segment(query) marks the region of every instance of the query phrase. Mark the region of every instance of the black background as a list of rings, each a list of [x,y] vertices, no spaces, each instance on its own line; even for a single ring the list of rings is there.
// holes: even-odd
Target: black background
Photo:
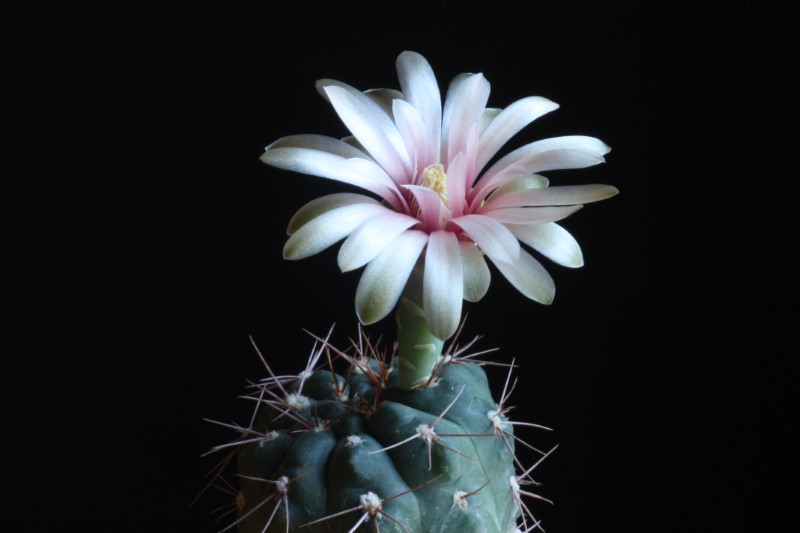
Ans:
[[[555,135],[584,134],[598,137],[613,147],[606,164],[582,170],[550,173],[551,183],[610,183],[621,189],[618,197],[587,207],[563,223],[582,245],[587,265],[575,271],[548,264],[557,286],[556,302],[547,307],[525,300],[496,271],[486,299],[467,306],[466,338],[482,335],[477,348],[499,348],[496,359],[520,363],[513,417],[553,427],[553,433],[526,433],[536,445],[560,447],[537,471],[541,493],[556,503],[533,505],[548,532],[764,531],[786,499],[767,483],[768,460],[782,449],[766,443],[790,427],[783,401],[791,381],[780,355],[732,355],[753,336],[745,253],[748,201],[762,138],[756,105],[767,82],[765,8],[740,2],[712,14],[655,5],[643,10],[588,3],[492,2],[477,11],[449,1],[424,5],[395,5],[216,8],[183,7],[79,16],[19,17],[3,19],[4,128],[7,132],[3,161],[4,277],[10,288],[9,350],[4,355],[2,472],[8,477],[0,523],[15,531],[217,531],[227,524],[211,512],[226,496],[213,490],[191,505],[215,459],[200,455],[233,435],[202,419],[245,422],[250,405],[237,398],[247,381],[264,375],[248,336],[252,335],[276,371],[297,372],[313,344],[305,329],[322,336],[334,323],[333,342],[343,346],[357,333],[353,296],[360,272],[339,273],[334,248],[308,259],[288,263],[281,255],[287,221],[303,203],[342,186],[266,167],[258,159],[265,145],[284,135],[311,132],[343,137],[346,130],[314,88],[316,78],[333,77],[360,88],[397,87],[394,62],[401,50],[415,50],[428,57],[443,89],[458,72],[482,72],[493,85],[489,104],[501,108],[526,95],[544,95],[562,106],[515,136],[508,147]],[[367,329],[372,337],[394,335],[387,319]],[[491,370],[498,394],[505,373]]]

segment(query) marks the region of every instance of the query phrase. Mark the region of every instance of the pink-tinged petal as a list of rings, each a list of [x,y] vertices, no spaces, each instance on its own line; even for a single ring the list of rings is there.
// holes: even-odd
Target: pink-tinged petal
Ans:
[[[363,222],[343,243],[338,254],[338,262],[340,269],[344,272],[360,268],[376,257],[382,251],[396,238],[407,229],[419,223],[417,219],[404,214],[384,210]]]
[[[356,292],[356,308],[359,319],[363,324],[372,324],[385,317],[395,306],[418,259],[421,252],[428,240],[428,234],[415,230],[408,230],[399,236],[374,259],[367,265],[360,279]]]
[[[397,99],[404,99],[403,95],[401,92],[394,89],[389,89],[384,88],[380,89],[372,89],[364,91],[364,94],[376,103],[384,112],[389,118],[393,117],[392,113],[393,101]]]
[[[454,334],[458,326],[461,314],[463,291],[463,270],[458,240],[453,233],[445,231],[436,231],[430,234],[425,259],[423,286],[423,301],[426,318],[432,333],[439,339],[446,340]]]
[[[584,262],[581,248],[573,236],[562,227],[554,223],[521,225],[511,224],[506,225],[513,234],[521,241],[554,262],[565,267],[576,268],[583,266]]]
[[[505,224],[513,223],[520,224],[536,224],[561,220],[571,215],[583,207],[582,205],[573,205],[571,206],[559,206],[507,208],[490,210],[481,210],[479,213],[500,223]]]
[[[288,226],[287,233],[290,236],[307,223],[323,214],[341,207],[355,205],[380,206],[380,203],[374,199],[360,194],[352,193],[337,193],[317,198],[307,203],[296,212],[291,219]]]
[[[583,204],[599,201],[615,195],[619,192],[615,187],[601,184],[593,184],[589,185],[559,186],[539,188],[507,193],[502,195],[495,195],[482,207],[481,211],[511,207],[540,206],[553,206]]]
[[[337,85],[331,85],[322,87],[334,108],[342,121],[376,161],[391,175],[396,178],[410,170],[410,162],[402,139],[395,125],[388,115],[372,100],[362,93],[351,88],[347,88]]]
[[[458,153],[453,160],[451,160],[446,170],[447,179],[446,184],[446,190],[448,205],[453,217],[461,216],[464,212],[466,206],[467,174],[467,160],[464,153]]]
[[[282,253],[286,259],[297,260],[316,254],[341,240],[357,228],[367,219],[388,209],[378,203],[372,204],[361,203],[359,204],[347,205],[330,210],[314,218],[297,229],[286,242]]]
[[[490,91],[490,84],[481,73],[456,77],[450,85],[444,106],[442,132],[442,159],[448,161],[461,151],[466,153],[467,136],[474,123],[480,125],[480,119],[487,103]]]
[[[396,125],[404,140],[406,149],[412,161],[413,174],[410,178],[414,178],[421,170],[437,162],[438,146],[430,143],[424,122],[418,111],[410,104],[402,100],[395,100],[393,106],[393,113]]]
[[[491,274],[488,266],[484,258],[484,255],[474,243],[460,241],[459,244],[462,262],[463,272],[463,298],[468,301],[472,302],[476,302],[483,298],[488,290],[491,279]]]
[[[488,195],[491,191],[520,176],[549,170],[581,168],[604,162],[603,156],[611,149],[599,139],[583,136],[565,136],[537,141],[520,148],[502,158],[485,172],[471,193],[470,202],[472,206]]]
[[[369,181],[371,183],[379,183],[386,187],[381,192],[380,196],[390,204],[395,210],[404,212],[408,210],[407,202],[406,202],[397,186],[391,178],[382,167],[372,160],[354,158],[346,160],[342,163],[343,167],[351,173]]]
[[[467,162],[467,175],[470,179],[466,185],[471,188],[477,176],[476,158],[478,149],[479,139],[479,125],[476,121],[470,128],[465,139],[465,154]]]
[[[533,96],[518,100],[506,108],[494,119],[481,136],[476,165],[479,172],[512,137],[529,124],[541,116],[558,108],[558,104],[542,97]]]
[[[522,249],[519,258],[515,263],[503,263],[492,260],[498,269],[514,287],[527,297],[542,304],[551,304],[555,294],[555,286],[551,276],[538,261]]]
[[[408,189],[413,195],[416,200],[419,207],[425,230],[431,232],[437,229],[443,224],[446,219],[447,210],[437,192],[425,186],[413,185],[407,185],[403,187]]]
[[[364,175],[353,171],[353,165],[346,162],[356,160],[374,164],[372,160],[359,158],[347,159],[337,154],[310,148],[285,146],[285,147],[270,148],[260,157],[261,161],[277,168],[316,176],[342,182],[362,188],[390,201],[397,195],[397,189],[392,180],[382,178],[376,179],[376,174]]]
[[[423,119],[426,130],[426,141],[435,151],[432,157],[432,161],[421,166],[423,168],[438,161],[441,135],[442,115],[441,97],[438,84],[431,66],[425,58],[416,52],[406,51],[399,55],[396,63],[398,76],[404,99],[415,108]]]
[[[451,223],[462,229],[466,235],[475,242],[486,255],[496,262],[513,262],[519,257],[520,247],[518,240],[502,223],[485,216],[476,214],[472,214],[453,219]]]

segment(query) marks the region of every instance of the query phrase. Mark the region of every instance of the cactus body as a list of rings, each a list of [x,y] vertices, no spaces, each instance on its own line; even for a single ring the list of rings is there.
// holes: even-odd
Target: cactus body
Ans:
[[[355,531],[408,532],[510,533],[516,530],[520,516],[511,425],[503,425],[503,432],[497,432],[497,403],[493,400],[485,372],[479,365],[464,361],[440,363],[435,378],[425,387],[405,391],[398,385],[398,375],[376,358],[368,362],[352,360],[347,373],[341,376],[323,368],[291,378],[275,378],[259,389],[259,411],[236,455],[240,489],[237,527],[241,533],[286,532],[330,533]]]

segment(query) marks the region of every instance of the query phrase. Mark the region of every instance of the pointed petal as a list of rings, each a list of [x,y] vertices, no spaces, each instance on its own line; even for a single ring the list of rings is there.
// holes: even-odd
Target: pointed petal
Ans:
[[[466,205],[466,195],[468,174],[467,173],[467,161],[464,153],[458,153],[450,163],[446,171],[447,178],[446,185],[446,190],[448,205],[453,217],[461,216],[464,212]]]
[[[521,249],[519,259],[512,264],[493,261],[498,269],[515,288],[528,298],[544,304],[552,303],[555,293],[555,286],[552,278],[540,263],[524,250]]]
[[[437,192],[425,186],[413,185],[407,185],[403,187],[408,189],[413,195],[416,200],[419,207],[425,230],[429,232],[436,231],[445,220],[446,208],[442,202]]]
[[[260,158],[262,162],[281,169],[307,174],[342,182],[353,185],[374,193],[388,200],[394,198],[398,192],[392,180],[386,178],[385,171],[382,175],[373,173],[366,175],[353,171],[353,165],[346,162],[351,161],[362,161],[366,164],[375,164],[371,159],[354,157],[348,160],[338,153],[334,153],[304,146],[292,146],[284,143],[276,147],[274,142]],[[345,153],[345,147],[353,151],[357,150],[342,141],[338,147],[340,153]]]
[[[427,322],[433,334],[439,339],[446,340],[455,333],[460,320],[463,294],[463,272],[460,249],[457,238],[453,233],[446,231],[434,231],[429,237],[425,259],[423,286],[423,301]]]
[[[508,224],[508,229],[521,241],[557,264],[572,268],[582,267],[584,263],[581,248],[573,236],[562,227],[553,222],[540,224],[528,224],[524,225]]]
[[[459,241],[463,270],[463,298],[468,301],[472,302],[476,302],[483,298],[488,290],[491,279],[491,274],[483,254],[480,250],[474,243]]]
[[[371,324],[385,317],[395,306],[413,268],[428,239],[428,234],[415,230],[409,230],[402,234],[386,248],[374,259],[368,263],[361,277],[356,292],[356,307],[359,320],[364,324]]]
[[[396,211],[408,211],[407,203],[400,192],[397,185],[381,166],[371,159],[352,158],[342,162],[342,168],[354,176],[358,176],[369,183],[374,184],[374,188],[379,190],[383,193],[379,195],[391,205]]]
[[[423,169],[437,162],[438,145],[432,145],[429,140],[429,136],[422,118],[417,110],[410,103],[400,100],[395,100],[393,106],[393,114],[398,129],[403,137],[406,149],[412,161],[413,174],[408,178],[413,179]]]
[[[359,268],[373,259],[381,252],[396,238],[407,229],[420,222],[416,219],[404,214],[384,210],[363,222],[343,243],[338,254],[338,262],[340,269],[344,272]]]
[[[444,106],[442,132],[442,150],[443,160],[449,161],[460,151],[466,152],[466,146],[467,136],[473,124],[479,124],[490,93],[490,84],[482,74],[470,74],[464,76],[456,77],[450,85]]]
[[[619,192],[614,186],[599,184],[589,185],[561,186],[531,189],[523,191],[512,192],[501,195],[495,195],[482,207],[480,211],[511,207],[540,206],[554,206],[584,204],[599,201],[615,195]]]
[[[286,233],[290,236],[294,233],[301,227],[315,218],[327,212],[341,207],[359,204],[379,206],[379,202],[369,197],[360,194],[350,193],[337,193],[317,198],[307,203],[296,212],[291,219]]]
[[[368,151],[373,158],[395,179],[405,173],[411,166],[401,137],[395,125],[390,118],[374,101],[355,89],[338,85],[329,85],[322,87],[338,115],[351,132]]]
[[[473,240],[493,261],[512,262],[518,258],[520,251],[519,242],[513,234],[499,222],[483,215],[472,214],[453,219],[451,223],[461,228],[467,236]]]
[[[372,89],[364,91],[364,94],[376,103],[384,112],[388,117],[392,118],[392,113],[393,101],[398,99],[403,100],[404,98],[402,93],[394,89],[380,88],[382,89]]]
[[[340,156],[344,158],[370,158],[367,153],[341,140],[328,136],[313,134],[305,134],[301,135],[293,135],[280,138],[275,141],[265,148],[266,152],[274,149],[290,147],[293,148],[306,148],[321,151]]]
[[[487,202],[492,199],[499,196],[513,192],[531,189],[535,189],[549,186],[549,179],[543,176],[536,174],[531,175],[525,175],[508,182],[491,193],[487,198]]]
[[[476,159],[479,142],[479,126],[476,121],[469,129],[465,138],[465,145],[464,152],[467,162],[467,176],[470,180],[465,184],[471,189],[478,174],[476,170]]]
[[[500,223],[505,224],[511,223],[524,224],[540,223],[557,221],[565,218],[582,208],[582,204],[573,206],[560,206],[505,208],[492,210],[480,211],[480,214],[492,219]]]
[[[598,139],[584,136],[564,136],[537,141],[517,149],[501,159],[485,172],[473,190],[470,199],[473,206],[494,189],[521,176],[548,170],[581,168],[604,162],[603,156],[611,149]]]
[[[368,204],[361,203],[343,206],[328,211],[307,222],[294,232],[285,244],[283,251],[284,257],[292,260],[301,259],[315,254],[327,248],[347,236],[367,219],[387,209],[378,203]]]
[[[481,135],[476,164],[479,172],[489,161],[502,147],[509,140],[522,129],[541,116],[558,108],[558,104],[542,97],[534,96],[518,100],[500,112],[487,128],[485,132]]]
[[[435,151],[433,157],[433,161],[422,166],[427,166],[438,161],[442,120],[442,110],[441,97],[437,81],[430,65],[424,57],[415,52],[405,51],[398,56],[397,63],[397,72],[404,99],[415,108],[423,119],[427,133],[426,140]]]
[[[403,99],[402,93],[395,89],[383,88],[373,89],[369,89],[362,92],[349,84],[333,79],[325,78],[317,80],[315,85],[317,90],[324,99],[330,103],[330,99],[324,88],[330,86],[336,86],[341,87],[349,91],[362,94],[371,100],[389,117],[391,117],[391,111],[392,101],[397,98]]]

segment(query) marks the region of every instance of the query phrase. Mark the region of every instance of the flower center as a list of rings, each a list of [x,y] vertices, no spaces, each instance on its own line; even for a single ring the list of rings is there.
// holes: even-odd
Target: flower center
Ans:
[[[442,164],[440,163],[436,163],[425,168],[421,176],[421,181],[423,185],[437,192],[443,203],[447,206],[447,200],[446,187],[447,177]]]

